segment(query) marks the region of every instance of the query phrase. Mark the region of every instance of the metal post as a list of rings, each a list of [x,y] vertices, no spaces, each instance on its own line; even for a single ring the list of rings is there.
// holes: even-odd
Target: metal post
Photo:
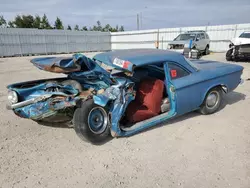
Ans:
[[[46,38],[46,32],[45,31],[47,30],[44,30],[44,37],[45,51],[46,55],[48,55],[47,50],[47,46],[46,41],[47,43]]]
[[[21,43],[20,38],[20,34],[18,32],[18,39],[19,45],[20,55],[23,56]]]
[[[87,38],[87,31],[85,34],[85,50],[88,51],[88,50],[87,47],[88,49]]]
[[[155,48],[159,49],[159,30],[158,28],[157,37],[157,47]]]
[[[162,37],[162,50],[163,48],[163,35]]]
[[[68,40],[68,35],[66,29],[65,31],[66,39],[66,43],[67,53],[69,53],[69,48],[68,43],[69,45]]]
[[[141,27],[140,27],[142,30],[142,11],[141,14]]]
[[[99,51],[97,50],[102,51],[99,49],[100,43],[100,33],[98,33],[97,40],[98,38],[96,48],[98,48],[93,50],[95,51]]]
[[[236,38],[237,29],[238,25],[235,25],[235,26],[234,38]]]

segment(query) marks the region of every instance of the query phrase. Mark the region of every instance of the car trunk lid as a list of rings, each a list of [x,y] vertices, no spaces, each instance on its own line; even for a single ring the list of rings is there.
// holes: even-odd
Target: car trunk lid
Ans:
[[[71,57],[54,57],[36,58],[31,60],[31,63],[41,70],[44,70],[49,72],[58,73],[62,73],[67,74],[69,78],[77,80],[87,81],[102,80],[106,82],[104,83],[108,83],[111,84],[115,82],[115,80],[111,75],[109,71],[101,67],[98,63],[91,59],[81,54],[75,54]]]
[[[243,69],[243,67],[239,65],[227,63],[220,62],[214,61],[198,60],[192,60],[192,61],[196,66],[198,69],[199,70],[208,71],[212,71],[221,72],[221,73],[225,71],[232,70],[232,72],[238,71],[242,71]],[[221,69],[222,68],[224,69]]]

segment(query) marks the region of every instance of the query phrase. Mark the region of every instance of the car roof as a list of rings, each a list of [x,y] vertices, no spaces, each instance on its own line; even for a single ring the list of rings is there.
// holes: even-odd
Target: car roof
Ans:
[[[192,31],[186,31],[185,34],[188,33],[198,34],[199,33],[207,33],[203,30],[192,30],[194,31],[190,30]]]
[[[142,66],[151,64],[159,62],[172,61],[177,61],[185,59],[183,58],[185,57],[181,54],[176,52],[166,50],[156,49],[127,49],[123,50],[118,50],[101,53],[94,56],[93,59],[102,62],[107,65],[115,67],[115,68],[126,69],[130,71],[135,67],[133,66]],[[125,68],[121,66],[117,66],[117,63],[115,62],[117,59],[121,61],[128,62],[130,66],[128,66]]]

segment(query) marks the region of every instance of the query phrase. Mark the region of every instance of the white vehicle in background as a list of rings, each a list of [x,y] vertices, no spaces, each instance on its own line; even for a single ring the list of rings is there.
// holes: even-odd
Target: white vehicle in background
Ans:
[[[226,54],[226,60],[229,61],[247,60],[250,60],[250,31],[246,31],[242,33],[241,33],[239,37],[235,38],[232,39],[230,44],[229,45],[229,49]]]
[[[246,31],[242,33],[241,33],[239,37],[233,38],[231,41],[231,45],[237,45],[246,44],[250,44],[250,31]]]
[[[192,50],[192,49],[197,50],[200,52],[198,53],[202,53],[205,55],[209,54],[210,40],[209,36],[208,35],[205,31],[199,30],[197,31],[189,31],[178,35],[173,41],[169,42],[168,47],[168,49],[182,53],[184,52],[184,48],[188,48]]]

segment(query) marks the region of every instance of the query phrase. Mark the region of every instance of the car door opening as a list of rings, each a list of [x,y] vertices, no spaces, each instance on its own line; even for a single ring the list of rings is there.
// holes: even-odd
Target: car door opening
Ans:
[[[125,113],[120,122],[121,127],[131,127],[137,123],[145,121],[155,117],[163,113],[167,113],[171,108],[169,96],[167,90],[165,83],[165,74],[162,63],[161,66],[148,66],[141,68],[140,67],[135,70],[131,80],[135,82],[135,86],[136,94],[135,98],[128,106]]]

